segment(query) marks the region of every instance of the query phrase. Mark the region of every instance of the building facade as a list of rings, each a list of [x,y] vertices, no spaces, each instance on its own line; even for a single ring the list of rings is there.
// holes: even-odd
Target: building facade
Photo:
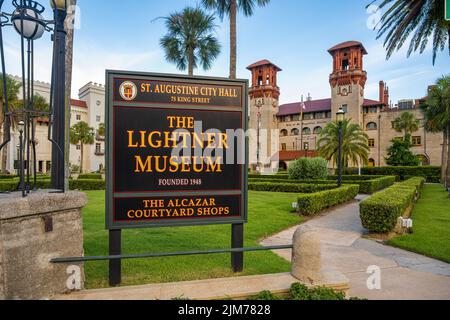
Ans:
[[[260,167],[271,170],[277,167],[287,168],[290,162],[301,157],[316,156],[317,144],[321,132],[328,123],[335,120],[337,111],[341,108],[346,112],[346,117],[363,128],[369,137],[369,166],[385,166],[388,148],[394,138],[401,138],[402,134],[394,130],[393,123],[404,112],[412,112],[420,122],[420,129],[413,134],[413,153],[421,157],[423,165],[441,165],[441,155],[443,140],[442,134],[429,134],[424,129],[424,116],[419,107],[425,98],[404,100],[393,106],[389,98],[389,89],[384,81],[379,81],[379,95],[376,100],[365,98],[365,88],[368,76],[364,68],[364,56],[368,54],[361,42],[349,41],[337,45],[328,50],[332,58],[332,71],[329,78],[331,98],[315,100],[308,96],[305,101],[279,105],[280,89],[277,84],[277,74],[281,69],[266,59],[253,64],[248,67],[252,74],[252,85],[250,89],[250,128],[257,132],[265,131],[258,139],[253,135],[250,139],[251,160]],[[268,154],[268,156],[257,161],[253,154]],[[278,140],[274,135],[279,135]]]
[[[93,172],[102,171],[105,166],[104,152],[105,148],[105,138],[98,134],[99,128],[105,121],[105,89],[103,85],[90,82],[84,86],[79,91],[79,99],[71,99],[71,108],[70,127],[81,121],[85,122],[95,130],[95,140],[93,145],[84,145],[83,156],[83,172]],[[49,173],[51,169],[51,151],[52,147],[51,143],[48,139],[49,124],[46,118],[37,119],[36,126],[36,160],[38,173]],[[13,127],[11,131],[11,141],[5,148],[8,152],[6,170],[11,173],[17,172],[18,164],[18,154],[19,134],[17,128]],[[34,86],[34,93],[44,97],[48,102],[50,99],[50,84],[45,82],[35,81]],[[81,167],[81,145],[70,145],[70,164],[77,167]],[[21,78],[17,77],[11,77],[16,81],[21,83]],[[21,92],[19,92],[19,97],[21,96]]]

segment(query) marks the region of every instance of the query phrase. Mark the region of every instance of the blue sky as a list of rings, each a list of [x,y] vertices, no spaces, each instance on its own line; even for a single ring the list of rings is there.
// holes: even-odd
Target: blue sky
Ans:
[[[257,9],[253,17],[247,18],[240,15],[238,21],[238,76],[242,78],[251,77],[245,66],[262,59],[268,59],[283,69],[279,76],[279,85],[282,91],[280,99],[282,103],[298,101],[301,94],[310,94],[315,99],[331,97],[328,79],[332,64],[328,49],[338,43],[349,40],[362,41],[369,54],[365,58],[365,69],[368,73],[368,82],[366,88],[366,98],[378,99],[378,81],[385,80],[389,85],[393,102],[405,98],[417,98],[425,95],[427,86],[442,75],[450,73],[450,58],[446,52],[439,55],[436,64],[432,65],[430,47],[424,55],[414,54],[407,60],[405,49],[394,55],[389,61],[385,61],[385,52],[382,46],[382,40],[376,40],[376,33],[366,25],[372,16],[366,12],[365,5],[371,1],[351,0],[325,0],[321,1],[291,0],[273,0],[264,8]],[[78,0],[81,11],[80,28],[76,30],[74,60],[74,93],[88,81],[104,83],[104,69],[123,69],[152,72],[178,73],[177,69],[164,60],[164,54],[159,45],[159,39],[165,34],[164,21],[154,19],[181,9],[188,5],[194,6],[200,1],[188,0],[126,0]],[[222,45],[222,53],[210,71],[197,70],[196,74],[227,77],[229,55],[228,22],[217,20],[218,28],[217,35]],[[36,44],[38,65],[35,70],[38,79],[48,81],[50,77],[50,45],[48,35]],[[8,73],[18,74],[20,70],[17,57],[18,39],[13,32],[8,32],[5,38],[7,50]]]

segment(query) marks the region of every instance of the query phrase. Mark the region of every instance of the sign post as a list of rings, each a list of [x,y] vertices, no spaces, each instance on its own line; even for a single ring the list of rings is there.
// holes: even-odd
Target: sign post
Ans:
[[[144,228],[222,224],[232,225],[232,248],[243,248],[243,227],[247,220],[247,200],[248,144],[246,138],[248,123],[248,81],[241,80],[113,71],[106,71],[107,101],[106,105],[107,139],[106,151],[107,173],[106,228],[110,230],[110,255],[121,255],[121,229]],[[120,259],[110,260],[110,282],[112,286],[120,284]],[[232,252],[232,267],[235,272],[243,271],[243,252]]]
[[[445,0],[445,19],[448,21],[450,21],[450,0]]]

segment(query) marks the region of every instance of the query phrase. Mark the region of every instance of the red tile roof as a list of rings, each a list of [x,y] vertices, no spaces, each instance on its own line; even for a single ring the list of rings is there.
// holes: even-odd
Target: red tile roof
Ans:
[[[259,61],[247,67],[248,70],[250,70],[257,67],[267,65],[271,65],[277,68],[279,72],[283,70],[268,60],[264,59],[264,60]]]
[[[335,51],[342,49],[353,47],[362,47],[364,54],[367,54],[367,52],[361,42],[355,41],[348,41],[341,43],[329,49],[328,51],[330,54]]]
[[[321,112],[327,112],[331,111],[331,99],[327,99],[313,100],[304,102],[306,107],[303,111],[304,113]],[[296,114],[301,114],[301,102],[295,102],[297,103],[284,104],[279,106],[279,112],[276,116],[284,116]],[[367,107],[381,105],[382,103],[378,101],[368,99],[364,99],[364,106]]]
[[[71,99],[71,106],[86,108],[88,108],[87,103],[84,101],[73,99]]]

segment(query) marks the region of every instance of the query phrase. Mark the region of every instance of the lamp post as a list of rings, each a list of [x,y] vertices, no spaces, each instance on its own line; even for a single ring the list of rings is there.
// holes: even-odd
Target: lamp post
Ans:
[[[343,136],[343,122],[345,118],[345,111],[341,107],[337,113],[336,112],[336,116],[338,127],[338,178],[338,187],[342,187],[343,166],[342,152]]]
[[[52,140],[57,147],[52,149],[52,166],[51,175],[53,188],[64,192],[65,188],[65,153],[66,127],[65,112],[66,108],[65,89],[66,72],[65,67],[66,45],[66,39],[67,33],[64,27],[64,23],[67,15],[68,0],[50,0],[54,15],[55,25],[54,35],[53,39],[54,43],[54,57],[52,77],[53,77],[54,93],[53,97],[54,101],[53,125]]]
[[[11,134],[10,134],[12,118],[20,118],[22,125],[19,126],[22,142],[20,146],[20,160],[22,164],[26,163],[26,171],[23,165],[20,170],[21,180],[21,189],[24,196],[37,187],[36,156],[35,119],[39,117],[49,117],[48,139],[52,144],[52,184],[55,189],[64,191],[64,144],[66,138],[64,134],[65,122],[64,116],[65,104],[65,35],[64,24],[68,4],[68,0],[49,0],[54,12],[54,20],[44,20],[42,14],[46,9],[35,0],[11,0],[14,9],[12,13],[2,12],[4,0],[0,0],[0,50],[2,85],[4,92],[8,92],[8,86],[3,37],[3,28],[12,26],[20,36],[20,44],[21,80],[23,108],[10,111],[9,99],[5,98],[4,109],[6,138],[0,146],[0,151],[11,142]],[[46,31],[52,32],[53,48],[53,56],[51,86],[50,92],[49,111],[37,111],[34,105],[34,42],[41,38]],[[31,177],[33,177],[33,188],[31,188]]]
[[[261,100],[258,100],[256,106],[258,110],[257,117],[257,161],[256,170],[259,174],[261,171],[260,164],[261,148],[260,143],[261,123],[262,114],[261,113],[261,109],[263,106],[263,104]]]
[[[25,182],[24,180],[25,176],[24,172],[25,170],[24,166],[24,162],[23,135],[25,127],[25,122],[21,120],[18,124],[19,128],[19,169],[20,175],[19,173],[20,179],[20,188],[22,191],[22,196],[25,197],[26,193]]]
[[[309,142],[305,142],[304,147],[306,155],[306,158],[308,158],[309,144]]]

